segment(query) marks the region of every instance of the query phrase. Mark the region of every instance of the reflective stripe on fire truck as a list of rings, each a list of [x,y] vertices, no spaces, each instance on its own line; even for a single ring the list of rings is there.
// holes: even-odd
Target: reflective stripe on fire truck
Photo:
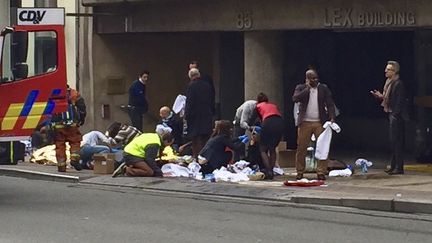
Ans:
[[[1,125],[2,130],[11,130],[13,129],[18,118],[21,113],[23,106],[24,108],[24,103],[16,103],[14,104],[10,104],[10,105],[8,109],[2,122],[2,127]]]
[[[25,122],[23,125],[23,129],[27,129],[36,128],[45,110],[47,103],[48,102],[36,102],[32,107],[30,113],[29,113]]]
[[[1,130],[13,130],[16,123],[19,117],[25,117],[25,121],[21,129],[31,129],[36,128],[41,119],[43,115],[51,114],[55,107],[55,103],[51,100],[47,102],[35,102],[39,92],[38,90],[32,90],[29,94],[25,103],[14,103],[10,105],[2,122]],[[57,95],[61,93],[61,89],[55,89],[52,91],[52,95]]]

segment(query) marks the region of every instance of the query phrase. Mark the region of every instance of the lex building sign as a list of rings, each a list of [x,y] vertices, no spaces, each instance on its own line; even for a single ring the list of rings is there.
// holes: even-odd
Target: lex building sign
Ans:
[[[324,26],[327,27],[335,28],[370,27],[391,27],[416,26],[416,14],[412,11],[357,11],[351,8],[326,8],[324,15]]]
[[[65,12],[64,8],[17,8],[17,24],[20,25],[64,25],[64,18]]]

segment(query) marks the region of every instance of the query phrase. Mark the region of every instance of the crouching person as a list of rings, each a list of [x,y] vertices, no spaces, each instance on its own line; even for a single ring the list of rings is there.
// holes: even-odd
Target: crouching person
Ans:
[[[116,177],[124,174],[135,177],[158,177],[162,176],[162,172],[156,163],[156,159],[161,156],[165,146],[170,146],[173,142],[172,135],[168,133],[161,136],[156,133],[144,133],[137,137],[132,140],[124,149],[124,161],[113,173],[112,177]]]
[[[238,151],[249,141],[246,135],[236,138],[232,138],[232,123],[227,120],[220,120],[215,122],[215,126],[214,131],[210,138],[207,142],[204,147],[200,152],[198,157],[198,161],[201,166],[201,173],[206,174],[212,173],[215,169],[219,169],[223,166],[227,166],[233,159],[233,152]]]

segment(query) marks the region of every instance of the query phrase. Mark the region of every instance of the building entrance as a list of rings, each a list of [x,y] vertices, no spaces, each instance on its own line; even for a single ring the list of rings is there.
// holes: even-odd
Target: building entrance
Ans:
[[[308,66],[316,68],[320,74],[321,82],[326,83],[332,91],[337,106],[341,113],[337,120],[341,127],[343,132],[334,137],[334,146],[343,149],[362,149],[366,150],[381,149],[386,149],[388,142],[386,117],[379,102],[370,95],[369,91],[374,89],[382,90],[385,80],[384,69],[388,60],[397,60],[401,66],[401,77],[405,84],[410,98],[416,93],[417,83],[415,79],[414,32],[410,31],[362,32],[307,31],[285,32],[285,51],[284,76],[286,109],[285,116],[288,120],[287,142],[290,147],[296,147],[296,130],[294,126],[292,109],[293,105],[291,98],[296,84],[304,82],[304,73]],[[407,140],[415,138],[408,136]]]

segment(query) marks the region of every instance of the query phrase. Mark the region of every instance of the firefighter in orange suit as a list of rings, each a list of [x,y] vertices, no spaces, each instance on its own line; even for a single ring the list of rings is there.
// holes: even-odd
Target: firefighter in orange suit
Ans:
[[[84,124],[86,113],[86,108],[84,100],[80,95],[78,91],[67,86],[67,90],[66,94],[68,102],[68,109],[66,112],[54,114],[52,120],[52,127],[54,131],[54,140],[56,148],[56,157],[58,165],[58,172],[66,172],[66,142],[69,142],[70,148],[70,164],[78,171],[82,169],[80,162],[80,157],[79,153],[82,136],[78,127]]]

